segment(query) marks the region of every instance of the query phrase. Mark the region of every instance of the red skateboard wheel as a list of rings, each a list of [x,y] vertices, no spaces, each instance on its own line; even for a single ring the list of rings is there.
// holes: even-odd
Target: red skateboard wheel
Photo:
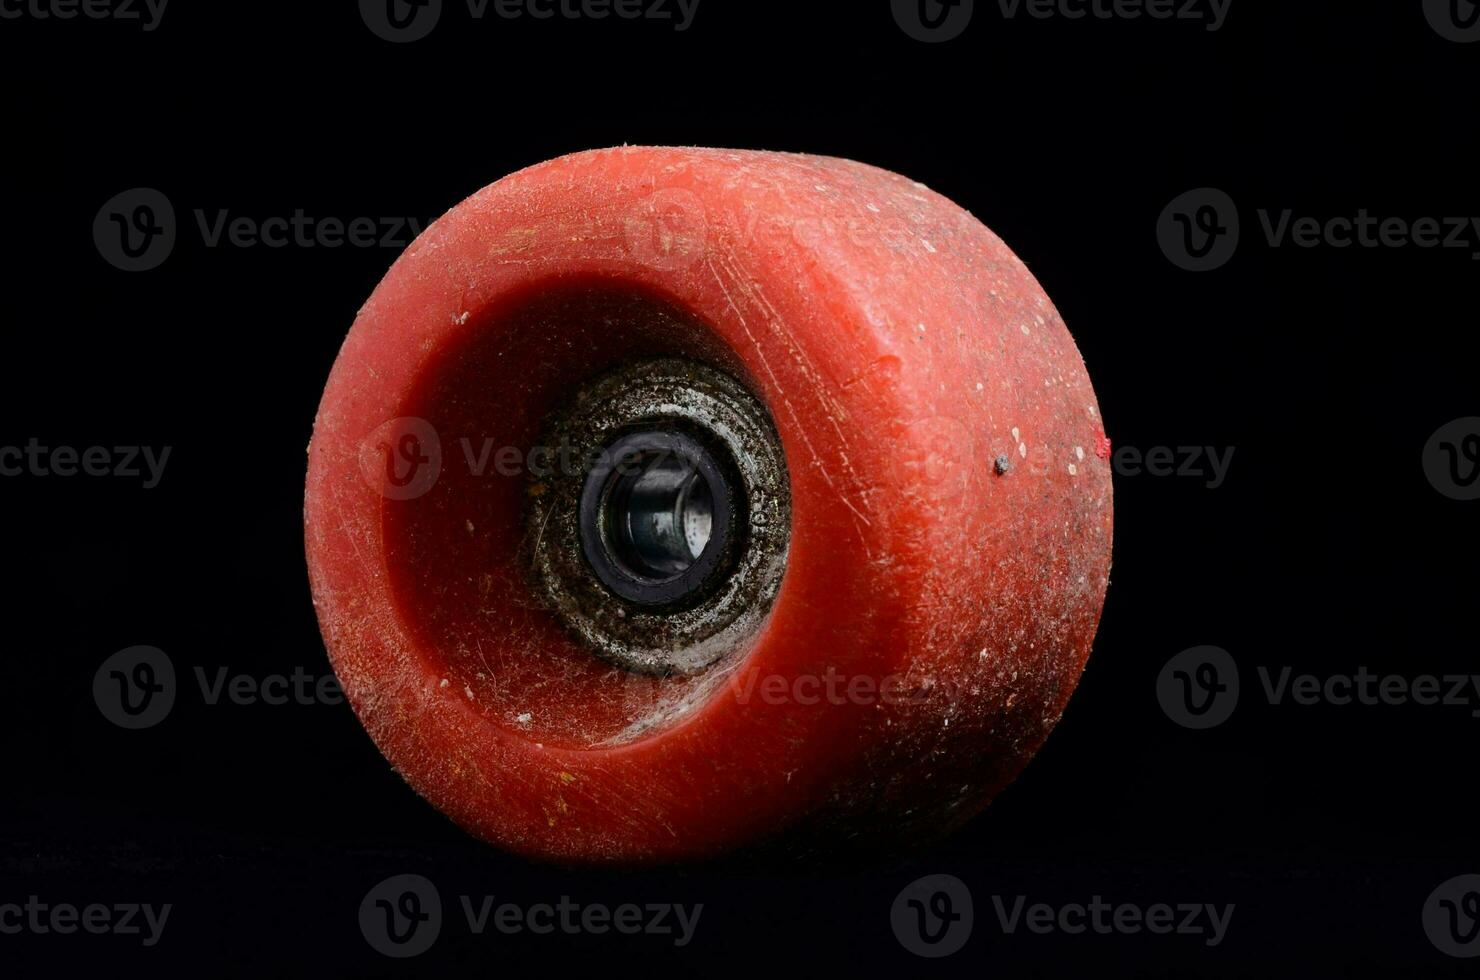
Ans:
[[[1025,765],[1061,714],[1086,661],[1107,588],[1111,545],[1111,481],[1095,394],[1070,334],[1028,269],[974,217],[916,182],[862,164],[820,157],[709,149],[625,148],[563,156],[491,184],[435,222],[398,260],[361,310],[328,379],[309,452],[305,522],[312,590],[328,652],[358,718],[413,789],[473,834],[524,855],[568,862],[647,862],[706,857],[760,843],[906,845],[950,831],[979,811]]]

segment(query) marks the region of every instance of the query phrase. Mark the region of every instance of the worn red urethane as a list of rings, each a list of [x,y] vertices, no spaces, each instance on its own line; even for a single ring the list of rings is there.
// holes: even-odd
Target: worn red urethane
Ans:
[[[1067,328],[1026,267],[981,222],[919,183],[851,161],[763,152],[631,147],[569,155],[512,175],[476,193],[429,228],[394,265],[360,312],[328,379],[309,452],[305,519],[308,563],[324,640],[358,717],[399,774],[469,832],[524,855],[574,863],[638,863],[704,857],[784,834],[796,839],[907,843],[947,831],[973,816],[1022,769],[1059,717],[1084,667],[1105,596],[1111,556],[1111,481],[1095,394]],[[525,571],[527,480],[472,471],[481,447],[531,447],[545,415],[595,372],[629,356],[665,354],[705,358],[740,376],[772,411],[787,456],[793,499],[791,550],[783,585],[761,634],[709,678],[682,680],[629,676],[582,651],[532,599]],[[422,497],[387,500],[367,474],[388,421],[423,418],[441,437],[441,477]]]

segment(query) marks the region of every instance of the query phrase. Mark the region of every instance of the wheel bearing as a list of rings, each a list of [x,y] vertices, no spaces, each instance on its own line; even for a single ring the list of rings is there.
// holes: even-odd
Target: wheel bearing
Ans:
[[[712,367],[678,359],[635,361],[590,382],[552,421],[544,444],[558,448],[557,458],[581,462],[530,482],[529,524],[537,591],[580,641],[600,657],[637,673],[694,675],[705,670],[742,648],[758,629],[778,591],[785,568],[790,533],[790,488],[779,439],[766,408],[739,382]]]

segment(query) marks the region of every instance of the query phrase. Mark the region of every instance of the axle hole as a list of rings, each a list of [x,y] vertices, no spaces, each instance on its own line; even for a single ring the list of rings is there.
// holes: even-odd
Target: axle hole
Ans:
[[[677,605],[699,600],[723,574],[732,555],[737,516],[734,506],[744,506],[729,464],[703,441],[685,431],[674,429],[632,431],[610,443],[588,475],[581,497],[580,528],[584,555],[604,587],[619,597],[641,605]]]
[[[701,557],[710,541],[713,527],[713,490],[694,464],[678,455],[646,453],[621,463],[613,488],[608,494],[603,523],[615,557],[639,577],[666,579],[684,574]]]

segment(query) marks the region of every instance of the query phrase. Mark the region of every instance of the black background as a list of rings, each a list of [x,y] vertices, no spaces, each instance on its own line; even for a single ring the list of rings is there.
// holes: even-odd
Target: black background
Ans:
[[[255,974],[605,970],[790,972],[957,972],[991,976],[1277,974],[1460,975],[1474,964],[1441,956],[1424,937],[1419,911],[1435,885],[1480,867],[1472,802],[1477,721],[1469,707],[1271,705],[1257,693],[1256,665],[1318,673],[1474,671],[1477,505],[1446,500],[1426,480],[1419,457],[1435,428],[1476,411],[1476,272],[1469,250],[1268,248],[1255,210],[1417,217],[1477,214],[1474,155],[1480,47],[1441,39],[1415,2],[1232,2],[1228,24],[1005,19],[986,1],[957,41],[924,45],[899,30],[886,3],[703,0],[687,32],[649,21],[470,21],[457,1],[428,40],[393,46],[367,31],[352,3],[173,2],[156,32],[115,22],[0,20],[5,142],[0,444],[173,446],[165,480],[0,478],[8,578],[0,901],[174,903],[162,943],[149,950],[122,936],[0,936],[0,961],[27,975],[82,958],[127,971],[208,968]],[[1118,477],[1115,570],[1093,658],[1064,720],[1023,776],[962,834],[904,862],[830,871],[725,867],[619,875],[530,866],[469,839],[396,778],[345,706],[206,706],[192,692],[195,666],[252,674],[329,671],[310,600],[301,544],[304,454],[322,385],[355,312],[396,255],[394,249],[204,248],[191,214],[434,217],[497,177],[561,153],[624,143],[751,147],[843,155],[904,173],[962,204],[1002,236],[1037,275],[1076,336],[1117,445],[1236,447],[1228,480]],[[429,875],[449,905],[460,891],[514,901],[702,901],[704,916],[688,948],[652,936],[469,936],[453,915],[434,949],[408,965],[380,958],[361,938],[355,912],[370,885],[403,871]],[[1228,939],[1212,950],[1197,937],[1002,935],[989,896],[1022,894],[1033,900],[1236,903]],[[109,653],[141,643],[171,655],[186,690],[168,721],[142,733],[113,728],[91,700],[92,673]],[[1154,681],[1169,656],[1199,643],[1224,646],[1240,664],[1247,692],[1230,722],[1204,733],[1175,726],[1158,707]],[[1158,249],[1155,220],[1173,196],[1204,185],[1227,190],[1243,211],[1244,241],[1230,265],[1205,275],[1180,271]],[[953,958],[923,961],[902,950],[889,927],[889,903],[917,876],[956,874],[976,896],[975,935]],[[180,217],[180,243],[160,269],[128,275],[102,261],[90,227],[107,198],[139,185],[165,191]]]

